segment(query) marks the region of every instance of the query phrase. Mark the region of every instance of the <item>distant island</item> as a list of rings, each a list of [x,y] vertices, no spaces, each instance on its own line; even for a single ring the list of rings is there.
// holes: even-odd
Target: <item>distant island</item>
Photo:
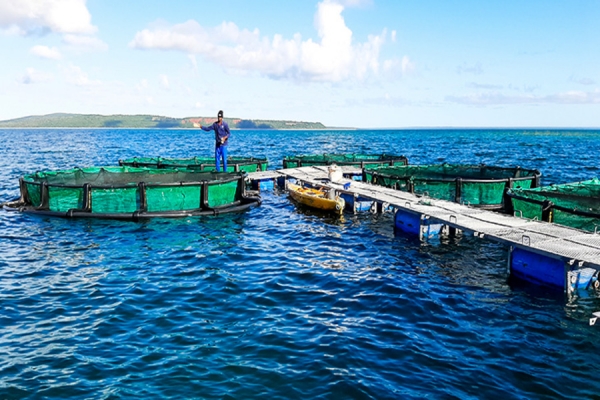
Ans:
[[[202,125],[208,125],[216,121],[216,117],[196,117],[176,118],[153,115],[108,115],[86,114],[55,113],[41,116],[32,116],[0,121],[0,128],[164,128],[198,128]],[[264,120],[260,120],[236,118],[224,118],[231,128],[246,129],[325,129],[328,128],[319,122]]]

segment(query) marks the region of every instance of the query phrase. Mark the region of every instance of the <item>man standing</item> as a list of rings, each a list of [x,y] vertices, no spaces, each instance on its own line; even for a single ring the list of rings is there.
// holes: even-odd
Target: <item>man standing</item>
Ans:
[[[218,121],[209,126],[200,126],[202,130],[207,131],[214,130],[215,134],[215,157],[216,171],[220,173],[220,157],[223,161],[223,171],[227,173],[227,144],[230,134],[230,130],[228,125],[223,119],[223,112],[221,109],[218,113]]]

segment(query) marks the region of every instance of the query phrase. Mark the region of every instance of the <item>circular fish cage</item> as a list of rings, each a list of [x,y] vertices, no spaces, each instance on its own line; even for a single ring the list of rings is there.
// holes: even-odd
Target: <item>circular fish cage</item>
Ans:
[[[229,173],[201,172],[172,169],[122,167],[101,167],[79,168],[59,171],[37,172],[20,178],[20,199],[4,204],[7,209],[39,214],[72,218],[104,218],[134,220],[155,217],[180,217],[202,215],[216,215],[222,213],[240,211],[260,204],[260,197],[248,196],[245,191],[245,176],[243,172]]]
[[[524,188],[514,188],[508,191],[507,195],[511,200],[515,215],[524,218],[535,219],[598,233],[600,229],[600,181],[597,177],[590,180],[528,189]]]
[[[523,169],[519,167],[510,168],[482,165],[458,165],[442,164],[440,165],[422,165],[383,167],[371,170],[363,169],[363,181],[441,200],[445,200],[487,209],[512,212],[511,202],[507,195],[508,188],[534,188],[539,186],[541,174],[537,169]]]
[[[214,157],[171,158],[153,157],[135,157],[119,161],[119,166],[145,167],[156,168],[166,168],[171,169],[175,168],[182,169],[186,169],[196,171],[215,171],[216,169]],[[227,160],[228,167],[226,172],[251,172],[266,171],[268,167],[268,158],[242,157],[228,157]]]
[[[385,166],[408,165],[408,160],[405,156],[384,154],[375,155],[361,154],[323,154],[321,155],[306,155],[286,156],[283,160],[283,168],[293,168],[311,166],[326,166],[334,164],[342,166],[354,166],[358,168],[363,168],[370,169]]]

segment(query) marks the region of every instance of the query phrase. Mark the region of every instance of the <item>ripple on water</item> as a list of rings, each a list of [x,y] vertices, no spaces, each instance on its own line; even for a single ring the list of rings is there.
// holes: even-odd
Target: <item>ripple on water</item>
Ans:
[[[2,398],[189,398],[422,398],[428,396],[438,398],[591,398],[598,392],[599,331],[587,323],[591,312],[600,309],[600,297],[594,292],[569,297],[509,279],[506,270],[507,248],[464,235],[427,243],[394,234],[391,214],[332,217],[294,206],[284,193],[264,193],[264,204],[243,214],[141,222],[73,221],[0,212],[0,305],[0,366]],[[299,132],[235,131],[231,152],[268,156],[272,167],[280,167],[284,154],[336,152],[384,152],[407,155],[412,163],[479,163],[540,169],[545,183],[586,179],[600,167],[590,149],[600,145],[600,134],[574,131],[564,135],[550,131],[413,131]],[[127,130],[33,131],[18,136],[0,131],[7,152],[0,162],[0,196],[5,199],[18,196],[18,177],[36,170],[92,165],[114,165],[117,159],[143,155],[181,157],[210,154],[209,138],[194,131]]]

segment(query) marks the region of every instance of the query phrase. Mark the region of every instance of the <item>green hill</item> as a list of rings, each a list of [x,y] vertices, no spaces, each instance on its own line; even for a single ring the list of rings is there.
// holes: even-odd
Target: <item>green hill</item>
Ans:
[[[76,114],[56,113],[42,116],[30,116],[14,119],[0,121],[0,127],[5,128],[192,128],[212,123],[217,118],[211,117],[197,117],[175,118],[152,115],[119,115]],[[320,122],[287,121],[269,120],[256,120],[236,118],[224,118],[231,128],[250,129],[325,129],[326,127]]]

